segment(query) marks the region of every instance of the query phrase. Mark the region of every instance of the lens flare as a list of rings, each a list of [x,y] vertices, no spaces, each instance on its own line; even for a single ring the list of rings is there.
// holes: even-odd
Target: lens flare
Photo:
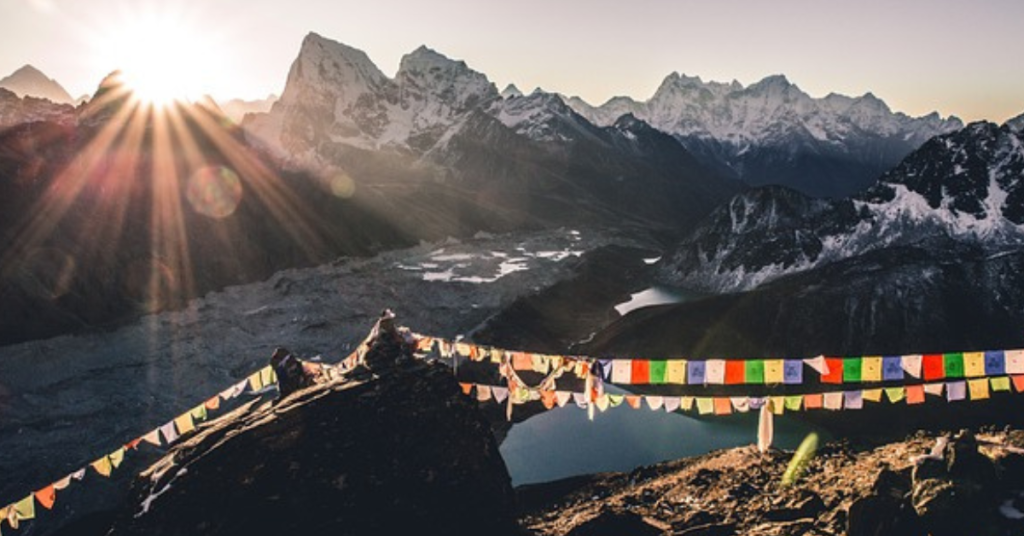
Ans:
[[[215,219],[223,219],[233,214],[241,200],[243,192],[241,183],[236,173],[227,167],[219,166],[208,166],[200,169],[190,177],[187,189],[187,199],[195,210],[199,213]]]
[[[355,183],[349,175],[342,171],[336,171],[328,180],[328,185],[332,194],[337,197],[344,199],[348,199],[354,196],[356,188]]]

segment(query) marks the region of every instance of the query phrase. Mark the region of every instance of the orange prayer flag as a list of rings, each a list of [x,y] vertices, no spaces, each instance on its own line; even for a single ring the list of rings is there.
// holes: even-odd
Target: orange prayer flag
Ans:
[[[804,405],[805,409],[821,409],[823,406],[823,394],[808,394],[804,396]]]
[[[642,401],[641,397],[637,395],[626,395],[625,399],[627,403],[631,408],[635,409],[639,409]]]
[[[464,383],[460,382],[459,384],[464,395],[469,395],[472,389],[473,385],[470,383]]]
[[[512,365],[514,370],[533,370],[533,360],[530,354],[522,352],[514,352],[512,358]]]
[[[36,501],[47,510],[51,510],[54,504],[56,495],[54,486],[52,484],[44,488],[35,492]]]
[[[553,409],[557,402],[556,395],[555,391],[544,390],[546,391],[541,391],[541,399],[542,403],[546,409]]]
[[[922,404],[925,400],[925,393],[923,385],[912,385],[906,387],[906,399],[908,405]]]
[[[207,410],[218,410],[220,403],[220,396],[214,396],[206,401],[204,404]]]
[[[1010,377],[1015,388],[1018,393],[1024,392],[1024,375],[1014,375]]]
[[[732,413],[732,404],[730,399],[725,397],[715,397],[714,400],[714,413],[717,415],[727,415]]]

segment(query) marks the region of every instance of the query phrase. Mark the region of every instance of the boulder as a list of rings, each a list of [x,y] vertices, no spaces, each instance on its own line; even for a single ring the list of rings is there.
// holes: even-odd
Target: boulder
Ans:
[[[375,377],[362,382],[343,378],[296,392],[275,404],[244,407],[204,427],[196,435],[180,444],[134,481],[131,505],[119,514],[109,535],[192,535],[217,536],[267,534],[314,536],[412,534],[426,532],[445,535],[514,534],[518,531],[511,480],[493,438],[474,401],[463,395],[447,367],[416,361],[384,371],[375,370]]]

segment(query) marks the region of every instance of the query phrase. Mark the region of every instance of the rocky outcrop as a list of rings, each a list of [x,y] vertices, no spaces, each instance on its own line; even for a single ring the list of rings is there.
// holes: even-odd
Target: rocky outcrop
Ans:
[[[539,535],[570,534],[612,534],[627,529],[637,534],[781,536],[786,535],[908,536],[977,534],[986,536],[1020,534],[1024,526],[1021,491],[1024,434],[1017,431],[990,434],[929,437],[923,434],[876,448],[858,451],[847,445],[828,445],[818,451],[800,482],[787,488],[779,483],[791,456],[775,450],[761,456],[752,448],[731,449],[635,470],[627,474],[598,475],[519,489],[525,524]]]
[[[203,428],[143,474],[134,484],[134,501],[120,515],[110,535],[250,535],[254,534],[349,535],[437,533],[450,535],[513,534],[517,530],[510,478],[487,426],[470,399],[462,395],[449,370],[441,365],[418,362],[379,372],[379,377],[360,382],[341,380],[300,391],[278,403],[242,409]]]

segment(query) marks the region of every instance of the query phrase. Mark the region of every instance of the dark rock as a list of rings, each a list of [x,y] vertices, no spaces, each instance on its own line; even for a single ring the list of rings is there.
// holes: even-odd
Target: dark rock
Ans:
[[[994,463],[978,450],[977,440],[968,432],[962,432],[945,445],[939,444],[935,451],[941,450],[941,458],[935,459],[936,452],[921,460],[913,472],[912,504],[923,525],[933,536],[998,533],[992,524],[994,500],[999,489]]]
[[[428,532],[448,535],[514,534],[517,530],[510,478],[493,439],[475,404],[461,393],[448,368],[418,363],[380,373],[380,379],[363,383],[341,380],[300,391],[276,405],[239,410],[206,427],[140,476],[133,487],[134,501],[119,517],[110,534],[185,535],[201,534],[210,536],[268,534],[320,535],[409,534]]]
[[[804,490],[801,495],[785,504],[783,507],[765,512],[764,518],[771,521],[782,522],[794,521],[800,519],[811,518],[815,518],[827,508],[819,495],[809,490]]]
[[[735,523],[713,523],[709,524],[689,527],[674,531],[672,536],[732,536],[737,534]]]
[[[666,533],[661,529],[651,524],[639,515],[630,512],[616,511],[605,511],[592,519],[579,525],[565,536],[620,536],[624,535],[637,536],[660,536]]]

